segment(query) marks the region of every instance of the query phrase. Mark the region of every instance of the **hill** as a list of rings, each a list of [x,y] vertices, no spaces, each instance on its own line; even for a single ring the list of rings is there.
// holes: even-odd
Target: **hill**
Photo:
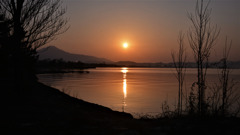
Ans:
[[[79,54],[73,54],[62,50],[54,46],[48,46],[50,47],[43,48],[39,50],[38,49],[39,58],[40,60],[47,59],[63,59],[65,61],[79,62],[88,63],[104,63],[109,64],[113,63],[112,61],[104,58],[100,58],[92,56],[85,55]]]

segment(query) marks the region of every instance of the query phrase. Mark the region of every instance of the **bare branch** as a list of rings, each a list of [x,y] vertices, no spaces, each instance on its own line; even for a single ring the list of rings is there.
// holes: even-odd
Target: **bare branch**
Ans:
[[[213,27],[210,22],[210,19],[211,11],[209,8],[210,0],[208,1],[206,5],[204,5],[204,1],[202,0],[197,0],[197,1],[194,14],[188,14],[189,19],[192,24],[188,32],[188,41],[191,48],[192,49],[197,66],[198,70],[198,74],[197,76],[198,80],[197,85],[198,83],[198,110],[201,115],[204,111],[205,101],[204,97],[205,97],[206,82],[206,77],[208,65],[208,61],[211,53],[211,50],[216,43],[220,31],[217,26]]]
[[[64,33],[68,28],[67,26],[66,28],[67,20],[63,18],[64,13],[65,15],[66,10],[60,6],[62,1],[58,0],[17,0],[5,0],[0,2],[0,6],[2,11],[6,13],[6,15],[7,19],[11,20],[16,14],[16,10],[20,11],[20,22],[21,26],[25,32],[25,36],[24,40],[28,45],[26,46],[30,46],[34,49],[38,48],[44,45],[52,40],[58,35]],[[22,7],[21,8],[16,6],[18,5]]]

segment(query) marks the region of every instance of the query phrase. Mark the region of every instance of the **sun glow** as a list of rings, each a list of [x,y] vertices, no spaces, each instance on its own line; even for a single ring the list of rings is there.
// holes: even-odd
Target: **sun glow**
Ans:
[[[128,43],[126,42],[124,43],[123,44],[123,48],[128,48]]]
[[[126,79],[126,73],[128,72],[128,68],[124,67],[123,67],[121,71],[123,74],[123,78]]]

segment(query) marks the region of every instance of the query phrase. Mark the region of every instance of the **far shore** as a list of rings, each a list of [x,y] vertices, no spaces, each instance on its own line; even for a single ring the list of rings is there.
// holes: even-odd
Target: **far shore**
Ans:
[[[81,73],[79,74],[84,73],[90,73],[90,71],[82,69],[78,70],[79,69],[64,69],[66,70],[62,69],[64,70],[45,70],[37,71],[37,74],[47,74],[62,73]]]

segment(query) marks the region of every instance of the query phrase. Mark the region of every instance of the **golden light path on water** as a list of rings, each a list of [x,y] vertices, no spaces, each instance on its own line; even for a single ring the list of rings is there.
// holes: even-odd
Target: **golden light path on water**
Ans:
[[[127,75],[128,69],[129,68],[123,67],[121,71],[123,74],[123,96],[124,94],[123,101],[122,110],[124,113],[124,109],[126,105],[127,91],[127,77],[126,79]]]

